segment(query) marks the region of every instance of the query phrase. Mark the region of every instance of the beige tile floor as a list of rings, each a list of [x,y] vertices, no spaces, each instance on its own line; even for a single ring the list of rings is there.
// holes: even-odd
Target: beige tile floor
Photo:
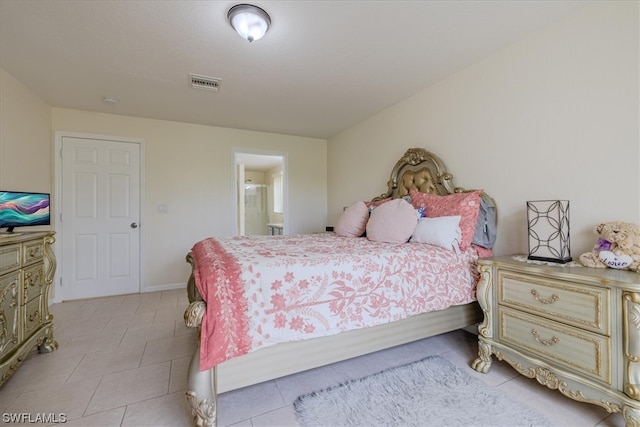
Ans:
[[[17,372],[0,390],[0,411],[4,414],[65,414],[67,426],[191,426],[191,415],[185,399],[187,365],[196,342],[195,332],[185,327],[182,318],[187,303],[185,291],[177,290],[67,302],[53,305],[55,336],[60,348],[51,354],[32,353]],[[488,374],[478,374],[469,367],[477,352],[476,336],[464,331],[456,331],[339,363],[223,394],[219,398],[219,426],[297,426],[292,403],[300,395],[431,355],[441,354],[493,387],[497,387],[546,414],[560,426],[624,426],[623,418],[618,414],[609,414],[599,407],[575,402],[528,379],[520,376],[504,362],[495,362]]]

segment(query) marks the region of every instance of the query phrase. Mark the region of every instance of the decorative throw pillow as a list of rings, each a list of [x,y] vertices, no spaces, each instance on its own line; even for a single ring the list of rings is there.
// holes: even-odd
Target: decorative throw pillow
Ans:
[[[372,212],[379,206],[392,200],[394,200],[390,197],[384,199],[378,200],[374,202],[370,201],[369,202],[365,202],[370,212]]]
[[[418,223],[412,236],[409,242],[420,243],[424,243],[438,246],[447,249],[459,251],[459,243],[461,239],[461,231],[459,226],[461,218],[458,214],[455,216],[449,216],[430,218],[421,218]]]
[[[366,227],[366,235],[369,240],[378,242],[399,243],[404,243],[408,241],[416,227],[418,220],[415,209],[412,205],[401,199],[395,199],[383,204],[379,206],[372,212]]]
[[[489,249],[493,248],[497,237],[497,222],[495,206],[486,202],[481,195],[478,217],[472,243],[479,246]]]
[[[410,194],[413,206],[416,208],[425,207],[425,217],[460,216],[460,226],[461,234],[460,249],[464,251],[471,245],[474,235],[477,222],[480,203],[480,196],[483,191],[479,190],[462,193],[457,193],[444,196],[422,193],[411,189]]]
[[[343,237],[359,237],[363,235],[369,218],[369,210],[365,202],[359,201],[347,208],[341,215],[335,228],[336,235]]]

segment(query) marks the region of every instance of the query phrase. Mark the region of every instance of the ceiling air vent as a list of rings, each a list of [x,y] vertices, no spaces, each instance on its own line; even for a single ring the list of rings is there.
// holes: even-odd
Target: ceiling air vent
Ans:
[[[192,88],[197,89],[213,91],[218,91],[221,81],[221,79],[199,75],[193,74],[189,74],[190,78],[191,86]]]

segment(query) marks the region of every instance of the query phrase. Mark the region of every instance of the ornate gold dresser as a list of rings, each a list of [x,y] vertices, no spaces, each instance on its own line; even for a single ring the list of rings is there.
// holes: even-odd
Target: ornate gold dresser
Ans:
[[[55,240],[54,232],[47,231],[43,232],[24,232],[0,236],[0,387],[15,372],[30,351],[37,345],[40,352],[51,352],[57,348],[57,344],[53,339],[53,318],[48,309],[48,292],[53,280],[56,264],[51,246]]]
[[[492,355],[511,364],[517,371],[573,399],[602,406],[609,412],[621,412],[628,426],[640,426],[640,274],[628,271],[580,267],[539,265],[516,260],[512,257],[498,257],[478,261],[481,278],[478,288],[478,300],[484,313],[484,320],[479,327],[479,355],[472,367],[479,372],[488,372],[492,362]]]

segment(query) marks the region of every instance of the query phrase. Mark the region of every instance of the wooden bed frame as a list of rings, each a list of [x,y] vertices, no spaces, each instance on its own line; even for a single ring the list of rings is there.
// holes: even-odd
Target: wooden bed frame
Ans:
[[[365,329],[355,330],[331,336],[274,345],[227,361],[207,371],[199,371],[200,353],[199,345],[195,348],[188,371],[187,398],[197,425],[215,426],[216,422],[217,394],[227,391],[251,385],[391,347],[470,326],[482,321],[482,313],[477,302],[455,306],[444,310],[421,314],[403,320]],[[397,198],[407,195],[410,189],[416,189],[422,192],[444,195],[466,191],[452,184],[453,176],[445,170],[444,164],[437,156],[421,148],[411,148],[396,162],[387,185],[387,191],[372,200],[376,201],[390,197]],[[199,328],[207,306],[198,292],[193,272],[195,267],[193,255],[189,253],[185,259],[192,265],[192,273],[188,281],[187,290],[190,303],[184,315],[186,326]],[[482,195],[490,205],[496,206],[490,197]]]

